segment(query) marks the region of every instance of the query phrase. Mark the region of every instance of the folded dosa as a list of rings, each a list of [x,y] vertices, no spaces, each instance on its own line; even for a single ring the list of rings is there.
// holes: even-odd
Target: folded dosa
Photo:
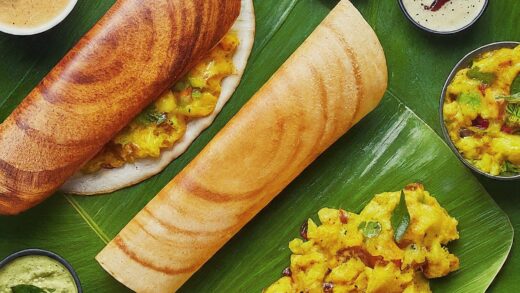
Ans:
[[[36,205],[48,197],[86,162],[102,149],[104,145],[139,113],[169,87],[212,48],[216,45],[232,26],[240,11],[241,0],[118,0],[108,12],[70,51],[0,126],[0,214],[16,214]]]
[[[120,282],[136,292],[174,292],[254,216],[278,194],[319,155],[378,104],[387,87],[387,71],[384,53],[374,32],[351,3],[345,0],[339,3],[301,46],[184,170],[179,173],[97,256],[99,263]]]

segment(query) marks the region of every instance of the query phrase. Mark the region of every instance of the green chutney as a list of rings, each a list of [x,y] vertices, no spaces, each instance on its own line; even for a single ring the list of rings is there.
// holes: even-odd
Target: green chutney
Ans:
[[[77,293],[78,291],[74,280],[68,269],[59,262],[49,257],[40,255],[31,255],[17,258],[0,269],[0,293],[12,293],[12,287],[19,285],[31,285],[42,289],[46,292],[61,293]]]

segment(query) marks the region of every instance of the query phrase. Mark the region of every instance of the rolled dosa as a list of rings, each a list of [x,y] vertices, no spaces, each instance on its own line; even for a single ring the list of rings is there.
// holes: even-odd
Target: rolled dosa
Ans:
[[[102,149],[105,144],[140,112],[178,79],[219,41],[232,26],[240,11],[240,0],[118,0],[108,12],[77,44],[41,82],[0,126],[0,214],[16,214],[39,203],[49,196],[86,162]]]
[[[342,0],[301,46],[184,170],[177,175],[98,255],[97,259],[104,269],[129,288],[138,292],[174,292],[234,235],[278,194],[318,156],[378,104],[387,87],[387,71],[384,53],[375,33],[349,1]]]

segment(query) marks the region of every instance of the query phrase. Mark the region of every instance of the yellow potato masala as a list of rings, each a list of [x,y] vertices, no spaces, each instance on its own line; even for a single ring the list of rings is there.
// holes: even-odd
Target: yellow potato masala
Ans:
[[[515,174],[520,173],[520,78],[518,78],[520,71],[520,45],[515,48],[504,48],[488,52],[477,58],[469,68],[464,68],[457,73],[448,87],[443,108],[444,121],[451,140],[464,158],[481,171],[492,175]]]
[[[233,32],[229,32],[214,49],[169,90],[164,93],[158,100],[147,108],[113,139],[107,145],[99,154],[82,168],[82,173],[94,173],[104,168],[109,169],[118,168],[129,162],[146,158],[156,158],[160,156],[162,150],[171,147],[184,136],[189,120],[208,116],[213,113],[220,95],[222,79],[235,73],[233,58],[239,44],[238,36]]]
[[[320,226],[310,219],[302,227],[302,239],[295,239],[289,243],[289,247],[292,253],[289,267],[284,270],[283,277],[266,289],[264,293],[303,292],[383,292],[387,293],[398,292],[430,292],[428,279],[443,277],[459,268],[459,259],[448,251],[446,246],[449,242],[460,238],[457,229],[458,222],[443,209],[436,199],[427,192],[421,184],[410,184],[403,191],[382,193],[375,196],[359,214],[328,208],[321,209],[318,213]]]

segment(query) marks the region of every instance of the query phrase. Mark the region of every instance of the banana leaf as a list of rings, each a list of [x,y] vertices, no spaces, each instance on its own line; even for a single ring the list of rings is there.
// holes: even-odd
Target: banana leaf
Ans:
[[[520,226],[519,199],[512,196],[520,194],[517,182],[504,185],[476,177],[461,164],[442,139],[438,117],[438,104],[441,87],[452,66],[470,49],[487,42],[509,39],[520,39],[520,28],[514,20],[520,9],[520,2],[513,0],[493,1],[483,18],[470,30],[454,37],[433,37],[412,27],[400,12],[396,1],[358,0],[353,2],[377,32],[384,46],[389,65],[390,86],[381,105],[319,158],[194,276],[180,291],[189,292],[258,292],[278,278],[289,262],[288,242],[298,236],[298,228],[305,219],[315,216],[319,209],[326,206],[359,212],[375,193],[400,189],[407,183],[420,181],[458,221],[461,239],[448,246],[461,259],[461,269],[448,277],[431,281],[431,287],[438,292],[482,292],[486,290],[506,260],[513,241],[513,228],[507,216],[489,195],[479,181],[495,192],[514,220]],[[0,258],[23,248],[36,247],[55,251],[69,260],[77,270],[86,292],[129,292],[100,268],[93,258],[157,192],[194,157],[314,29],[336,3],[332,0],[259,0],[255,2],[257,20],[257,31],[255,47],[241,85],[231,100],[210,128],[199,137],[186,153],[170,165],[165,171],[141,184],[109,195],[96,197],[75,197],[59,193],[39,207],[17,217],[0,217]],[[114,2],[80,0],[73,14],[62,24],[48,33],[32,37],[17,37],[0,34],[0,122],[4,119],[39,81]],[[520,262],[511,258],[506,264],[505,273],[493,287],[494,291],[510,292],[517,285],[515,272]]]

